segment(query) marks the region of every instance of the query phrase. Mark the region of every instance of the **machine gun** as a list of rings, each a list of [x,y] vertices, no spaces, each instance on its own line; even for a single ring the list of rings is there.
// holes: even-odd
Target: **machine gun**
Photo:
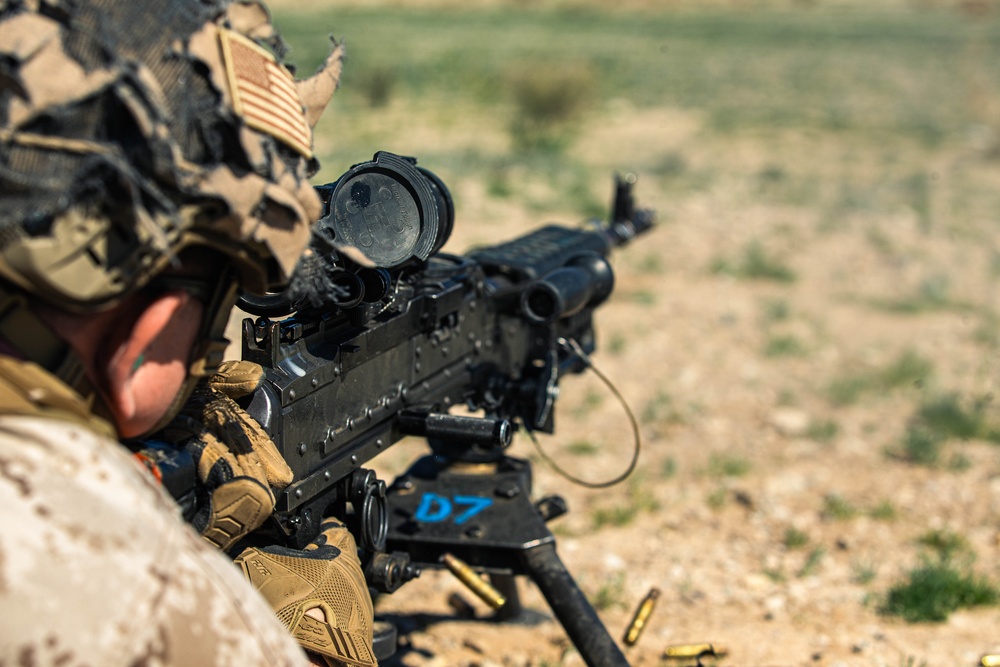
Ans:
[[[653,225],[653,213],[635,208],[629,180],[618,178],[610,223],[578,229],[549,225],[514,240],[459,256],[439,252],[452,230],[455,212],[446,186],[413,160],[381,151],[320,191],[326,207],[315,233],[311,252],[288,293],[259,298],[243,297],[241,307],[258,318],[243,320],[243,357],[265,368],[265,381],[245,408],[264,427],[295,474],[295,482],[278,494],[276,510],[258,539],[299,549],[316,537],[322,518],[333,515],[345,521],[356,537],[370,587],[390,593],[424,569],[450,566],[477,588],[481,573],[492,575],[494,605],[504,599],[508,616],[519,608],[512,577],[527,574],[538,586],[588,665],[628,665],[624,657],[559,558],[546,521],[567,510],[558,496],[532,502],[530,463],[506,454],[515,430],[554,432],[553,407],[562,375],[584,371],[595,345],[592,312],[613,292],[614,276],[607,255]],[[431,451],[388,487],[363,465],[408,435],[427,438]],[[341,240],[361,250],[368,261],[355,261],[335,248]],[[450,414],[455,406],[466,406],[467,414]]]

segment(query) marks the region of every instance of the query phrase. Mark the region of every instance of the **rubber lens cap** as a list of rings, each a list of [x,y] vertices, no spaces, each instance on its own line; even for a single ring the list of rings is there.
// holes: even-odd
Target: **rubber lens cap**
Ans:
[[[338,243],[345,243],[356,247],[378,267],[389,269],[398,267],[415,260],[426,260],[438,244],[439,236],[442,232],[442,215],[433,189],[434,185],[415,165],[415,161],[386,152],[377,152],[372,161],[355,165],[339,179],[332,195],[329,215],[323,222],[331,228]]]

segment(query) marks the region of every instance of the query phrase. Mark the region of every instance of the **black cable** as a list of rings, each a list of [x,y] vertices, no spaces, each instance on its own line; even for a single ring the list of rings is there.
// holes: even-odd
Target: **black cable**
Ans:
[[[616,398],[625,411],[632,429],[634,441],[634,447],[631,460],[626,470],[610,480],[599,482],[591,482],[580,478],[568,472],[542,449],[533,431],[529,430],[528,434],[536,450],[543,460],[559,474],[571,482],[587,488],[600,489],[611,487],[627,479],[636,468],[641,450],[641,436],[638,423],[631,409],[623,396],[606,375],[594,366],[589,357],[575,340],[560,338],[558,342],[562,346],[578,356],[588,370],[592,370]]]

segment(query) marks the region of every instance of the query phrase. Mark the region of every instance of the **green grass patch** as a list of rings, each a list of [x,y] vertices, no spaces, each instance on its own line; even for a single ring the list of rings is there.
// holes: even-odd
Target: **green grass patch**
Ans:
[[[357,80],[354,85],[357,87],[357,91],[371,108],[376,109],[385,107],[390,103],[398,83],[397,71],[388,66],[376,66],[369,69],[366,76]]]
[[[880,610],[883,614],[899,616],[910,622],[945,622],[951,613],[960,609],[980,606],[995,605],[1000,601],[1000,590],[994,582],[974,572],[972,568],[976,556],[968,540],[961,534],[943,530],[932,530],[921,536],[917,542],[927,550],[921,557],[921,564],[909,572],[905,580],[891,587]]]
[[[776,299],[768,299],[762,302],[762,310],[765,322],[770,323],[788,320],[791,313],[791,309],[786,299],[774,298]]]
[[[991,349],[1000,346],[1000,318],[993,312],[985,311],[980,314],[979,323],[972,335],[972,340],[977,343]]]
[[[805,436],[817,442],[828,443],[835,439],[840,432],[840,426],[835,420],[829,419],[812,420],[807,427]]]
[[[625,607],[625,573],[618,571],[607,577],[590,597],[590,601],[596,611],[605,611],[615,607]]]
[[[1000,601],[1000,591],[994,583],[985,577],[973,573],[968,566],[956,564],[947,558],[925,559],[921,565],[909,572],[906,579],[890,588],[880,611],[886,615],[898,616],[909,622],[945,622],[952,613],[960,609],[980,606],[995,605]]]
[[[578,418],[585,418],[605,402],[607,394],[588,387],[581,398],[579,404],[574,407],[572,411],[574,416]]]
[[[873,393],[882,393],[906,387],[922,387],[933,372],[933,363],[913,350],[905,350],[895,359],[882,368],[845,375],[834,380],[827,386],[826,395],[833,404],[842,406],[856,403],[863,395]]]
[[[594,509],[592,516],[592,520],[595,530],[608,526],[620,527],[628,525],[634,521],[643,513],[653,512],[659,509],[659,505],[652,493],[651,486],[640,477],[634,477],[630,480],[625,500],[616,505]]]
[[[764,355],[768,357],[801,357],[806,355],[808,351],[806,346],[797,336],[787,334],[771,336],[767,341],[764,347]]]
[[[834,405],[843,406],[856,403],[863,393],[871,390],[873,383],[869,373],[842,376],[830,382],[826,390],[827,397]]]
[[[857,561],[852,564],[851,571],[851,581],[860,585],[866,585],[872,582],[875,578],[877,574],[877,568],[871,561]]]
[[[954,452],[949,458],[946,465],[947,469],[952,472],[962,472],[970,469],[974,465],[971,459],[961,452]]]
[[[568,146],[579,127],[579,120],[585,107],[592,102],[596,80],[594,70],[584,62],[562,63],[527,62],[517,65],[508,70],[505,77],[515,109],[510,125],[510,132],[514,148],[519,151],[561,151]]]
[[[933,467],[937,466],[941,460],[944,441],[942,437],[933,431],[911,424],[905,431],[898,448],[890,448],[888,452],[890,456],[918,465]]]
[[[742,457],[726,454],[713,454],[709,460],[706,471],[709,476],[714,477],[742,477],[749,473],[752,467],[751,462],[747,459]]]
[[[915,420],[926,429],[944,438],[953,438],[965,440],[974,439],[981,439],[1000,444],[1000,424],[996,423],[989,411],[990,401],[986,399],[963,400],[957,393],[950,393],[929,400],[921,404],[915,416]]]
[[[832,492],[824,497],[823,506],[821,513],[824,518],[841,521],[848,520],[858,516],[859,512],[857,507],[842,496]]]
[[[894,246],[891,240],[881,228],[873,226],[866,230],[866,238],[870,245],[879,253],[887,257],[892,257],[896,251]]]
[[[644,424],[663,424],[684,423],[684,417],[676,406],[672,396],[668,392],[661,390],[654,395],[644,407],[640,414],[640,421]]]
[[[949,559],[972,552],[971,544],[965,536],[952,531],[937,529],[931,529],[917,539],[918,544],[929,549],[938,559]]]
[[[921,230],[925,233],[929,232],[932,225],[931,196],[931,176],[925,171],[912,172],[903,182],[904,196],[909,203],[911,208],[918,218],[918,224]]]
[[[627,300],[640,305],[647,306],[655,305],[658,299],[655,292],[648,290],[637,290],[635,291],[623,293],[620,298]]]
[[[878,299],[872,301],[872,305],[882,310],[894,313],[912,315],[938,311],[970,312],[976,307],[968,302],[950,297],[950,281],[945,275],[933,275],[923,279],[913,294],[894,299]]]
[[[931,398],[921,403],[907,426],[898,446],[887,450],[888,455],[914,464],[935,467],[943,465],[951,471],[960,472],[971,466],[971,462],[962,452],[953,452],[948,460],[944,461],[945,451],[949,440],[984,440],[1000,444],[1000,427],[990,409],[990,401],[985,399],[965,400],[955,392]]]
[[[816,573],[822,561],[826,554],[825,550],[822,546],[817,546],[809,552],[803,564],[797,573],[799,578],[810,576]]]
[[[627,346],[628,340],[626,336],[620,333],[614,333],[609,339],[606,348],[609,353],[613,355],[618,355],[624,352]]]
[[[711,492],[706,497],[706,503],[710,509],[719,510],[725,506],[728,495],[728,490],[724,487],[720,486]]]
[[[799,399],[797,395],[793,390],[786,388],[782,388],[779,392],[777,397],[776,404],[780,406],[795,406],[799,405]]]
[[[786,548],[791,550],[795,549],[799,549],[805,546],[809,543],[809,534],[794,527],[788,527],[784,534],[782,542]]]
[[[892,502],[892,500],[884,499],[871,508],[868,513],[871,517],[881,521],[892,521],[896,519],[898,515],[898,510]]]
[[[875,375],[876,384],[878,389],[894,390],[899,388],[922,385],[930,375],[933,369],[933,362],[911,350],[906,350],[896,359]]]
[[[567,444],[567,451],[574,456],[583,455],[593,455],[600,451],[600,446],[590,440],[577,440]]]
[[[764,280],[785,283],[794,282],[796,276],[793,270],[780,258],[768,252],[759,241],[755,240],[747,244],[738,258],[734,260],[722,258],[716,258],[709,267],[712,273],[727,275],[737,278],[752,280]]]
[[[621,527],[629,524],[633,522],[637,515],[636,508],[629,505],[623,505],[606,508],[598,508],[593,513],[593,524],[595,529],[599,529],[608,526]]]
[[[641,258],[636,266],[636,270],[643,274],[657,275],[662,273],[665,268],[663,259],[660,254],[648,254]]]

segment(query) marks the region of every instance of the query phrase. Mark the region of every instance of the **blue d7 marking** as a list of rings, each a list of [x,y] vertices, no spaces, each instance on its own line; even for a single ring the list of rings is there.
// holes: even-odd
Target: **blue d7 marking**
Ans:
[[[461,525],[493,504],[493,500],[487,497],[456,495],[451,498],[428,492],[423,495],[419,506],[414,516],[417,521],[425,523],[437,523],[445,521],[458,510],[464,510],[458,512],[454,519],[455,525]]]

